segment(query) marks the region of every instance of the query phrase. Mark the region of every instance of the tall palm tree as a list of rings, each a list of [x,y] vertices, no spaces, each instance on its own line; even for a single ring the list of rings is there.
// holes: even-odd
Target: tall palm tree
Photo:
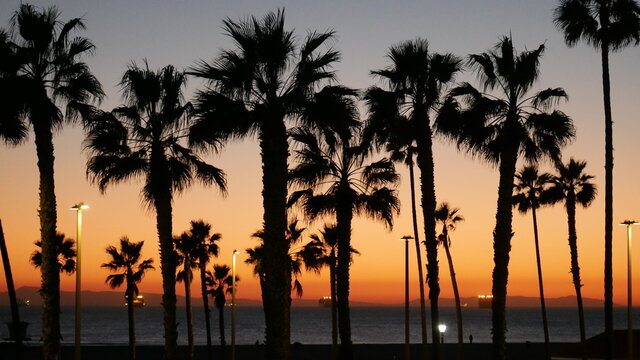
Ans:
[[[580,269],[578,262],[578,256],[576,222],[576,204],[586,208],[592,203],[597,193],[597,187],[591,181],[594,177],[585,173],[586,162],[582,161],[576,161],[572,157],[566,165],[560,162],[556,164],[557,175],[552,178],[553,184],[549,190],[551,198],[555,201],[564,203],[567,212],[568,230],[568,239],[571,257],[571,272],[577,300],[579,318],[580,336],[582,348],[582,355],[583,359],[587,359],[586,348],[586,337],[583,306],[581,291]]]
[[[351,225],[353,216],[362,214],[383,222],[391,229],[393,222],[393,215],[399,211],[399,201],[394,190],[386,186],[396,184],[399,178],[391,161],[387,159],[367,163],[368,154],[362,147],[356,108],[353,100],[347,93],[330,95],[330,99],[322,99],[325,94],[316,99],[321,103],[329,100],[326,113],[327,119],[345,119],[342,121],[328,122],[328,126],[319,134],[311,129],[296,128],[289,133],[297,145],[295,156],[298,164],[289,172],[292,185],[301,189],[291,194],[289,205],[299,203],[304,214],[311,220],[326,216],[335,216],[338,235],[336,276],[337,282],[337,295],[338,321],[341,344],[340,349],[340,359],[353,359],[351,336],[349,301],[349,269],[351,262]],[[314,119],[318,113],[308,113],[304,115]],[[314,110],[313,105],[309,109]]]
[[[11,323],[8,325],[13,327],[11,329],[16,336],[14,340],[16,345],[16,359],[19,360],[22,358],[22,347],[21,324],[19,314],[18,304],[13,279],[6,242],[2,225],[2,221],[0,219],[0,253],[3,265],[9,298],[11,313]]]
[[[69,238],[65,238],[65,234],[57,232],[54,245],[54,249],[57,259],[57,270],[61,273],[65,273],[69,276],[75,272],[76,263],[75,259],[76,257],[75,240]],[[33,266],[37,268],[41,268],[43,263],[43,254],[41,250],[36,250],[31,254],[30,261]],[[42,249],[42,242],[39,240],[33,243],[39,248]]]
[[[499,168],[499,178],[496,223],[493,235],[494,256],[492,318],[492,333],[495,359],[505,360],[506,328],[505,312],[509,257],[512,235],[512,194],[518,158],[523,157],[531,164],[544,158],[559,159],[561,147],[574,137],[574,129],[571,119],[559,110],[552,110],[553,105],[567,96],[562,88],[551,88],[533,93],[532,88],[539,76],[539,62],[544,50],[544,44],[531,51],[515,52],[511,37],[505,37],[489,52],[469,56],[469,64],[478,76],[483,93],[468,83],[464,83],[452,91],[437,120],[439,130],[456,140],[459,147]],[[462,100],[467,106],[462,111],[458,99]]]
[[[214,272],[207,271],[206,277],[207,279],[208,292],[214,299],[214,303],[219,313],[219,331],[222,350],[222,354],[221,358],[225,359],[225,350],[226,342],[225,338],[224,313],[224,307],[226,302],[226,298],[225,294],[232,293],[233,279],[228,265],[214,265]],[[235,280],[237,283],[240,279],[236,276]]]
[[[439,322],[438,299],[440,291],[438,280],[437,244],[434,215],[436,204],[434,177],[434,164],[432,147],[434,130],[432,126],[433,113],[438,111],[443,90],[448,85],[453,82],[455,76],[461,69],[461,60],[451,54],[430,53],[427,40],[418,38],[395,45],[390,48],[388,57],[391,62],[390,66],[382,70],[372,71],[372,74],[387,82],[389,90],[374,87],[368,90],[366,97],[370,113],[367,127],[375,129],[379,144],[384,144],[394,135],[395,129],[403,129],[399,126],[393,126],[403,117],[407,117],[410,137],[404,140],[405,145],[415,147],[417,165],[420,171],[420,181],[421,202],[424,224],[427,264],[427,281],[429,288],[433,358],[439,358],[439,349],[438,328]]]
[[[136,356],[136,349],[134,313],[134,299],[139,293],[138,285],[142,280],[147,271],[154,268],[152,264],[153,260],[151,258],[141,261],[141,251],[144,241],[136,242],[132,242],[125,236],[120,239],[120,244],[119,249],[111,245],[106,248],[106,252],[111,256],[110,261],[101,265],[101,267],[106,268],[115,273],[107,276],[106,283],[113,289],[120,287],[122,284],[126,284],[125,295],[128,312],[129,338],[129,360],[135,360]]]
[[[566,44],[571,47],[577,44],[581,39],[601,52],[603,97],[605,121],[605,246],[604,283],[605,317],[605,359],[611,360],[613,353],[613,287],[612,254],[613,209],[613,124],[611,106],[610,89],[609,52],[614,51],[620,51],[626,47],[640,43],[640,6],[636,0],[560,0],[559,6],[555,9],[554,20],[555,24],[564,35]]]
[[[335,74],[329,69],[339,58],[339,53],[331,48],[322,49],[334,36],[333,32],[310,32],[300,41],[284,26],[285,18],[283,10],[268,13],[262,18],[253,17],[237,21],[228,18],[223,21],[225,33],[235,41],[235,49],[222,51],[216,60],[210,63],[202,61],[192,70],[192,74],[208,82],[208,88],[198,93],[197,107],[200,115],[199,124],[193,128],[192,137],[193,142],[211,142],[211,136],[223,135],[233,138],[242,138],[258,134],[263,174],[263,218],[265,237],[265,274],[268,280],[263,291],[266,331],[266,358],[273,360],[286,360],[290,358],[290,298],[291,274],[287,264],[288,246],[285,236],[287,225],[286,201],[287,195],[287,168],[288,148],[286,123],[295,118],[306,98],[321,82],[333,79]]]
[[[194,356],[194,347],[193,324],[191,298],[191,285],[193,278],[193,274],[192,269],[198,267],[196,250],[198,246],[197,240],[188,233],[184,231],[181,235],[174,238],[175,250],[176,248],[178,259],[178,263],[182,264],[183,268],[177,272],[176,281],[184,283],[185,291],[185,302],[187,333],[188,344],[187,351],[187,359],[192,360]]]
[[[442,225],[442,229],[438,239],[439,244],[444,248],[448,263],[451,280],[454,294],[456,309],[457,330],[458,344],[457,355],[459,360],[463,359],[463,326],[462,315],[459,292],[453,263],[450,251],[451,241],[449,234],[449,232],[455,230],[458,222],[464,221],[464,217],[459,214],[459,208],[451,208],[447,202],[443,202],[437,207],[435,214],[436,221]]]
[[[28,4],[22,4],[11,18],[9,32],[12,36],[1,35],[17,57],[2,60],[11,63],[12,81],[17,86],[1,92],[9,106],[5,107],[3,102],[1,136],[6,142],[8,138],[14,145],[24,141],[28,126],[33,128],[39,174],[39,210],[41,240],[43,249],[42,284],[42,331],[44,359],[58,359],[60,355],[59,294],[59,274],[57,266],[55,247],[57,220],[54,172],[54,157],[53,134],[66,122],[73,122],[85,116],[93,110],[88,103],[101,100],[104,95],[100,84],[81,59],[94,51],[95,47],[89,39],[79,36],[78,32],[86,28],[83,19],[75,18],[65,22],[60,19],[60,12],[54,7],[40,9]]]
[[[552,175],[548,173],[539,173],[537,165],[523,167],[515,176],[517,182],[515,183],[512,201],[513,201],[513,206],[517,208],[520,213],[525,214],[530,210],[532,214],[538,281],[542,316],[546,358],[550,359],[549,346],[549,336],[547,316],[544,293],[541,261],[540,256],[537,217],[537,209],[543,205],[549,204],[551,200],[548,195],[547,189],[552,181]]]
[[[196,247],[194,250],[194,256],[197,261],[200,274],[201,292],[203,303],[203,308],[205,315],[205,322],[207,342],[207,355],[210,360],[212,356],[211,341],[210,313],[208,299],[208,294],[206,281],[206,267],[212,256],[217,257],[219,252],[219,246],[215,243],[221,239],[221,233],[210,234],[211,229],[211,225],[201,220],[191,220],[190,236],[196,241]]]
[[[172,204],[174,195],[186,189],[196,179],[207,185],[216,185],[224,194],[226,183],[224,172],[200,159],[196,153],[184,145],[181,140],[185,137],[190,120],[191,103],[183,103],[182,92],[186,82],[185,74],[169,65],[157,71],[151,71],[145,61],[144,67],[139,67],[134,63],[128,66],[120,83],[126,104],[114,109],[110,113],[102,112],[96,114],[91,122],[86,144],[92,155],[87,164],[87,172],[92,182],[97,183],[101,192],[105,192],[108,185],[136,178],[144,178],[142,197],[156,213],[156,224],[160,248],[160,265],[162,274],[165,342],[164,355],[166,359],[175,359],[177,342],[175,278],[177,260],[174,251],[172,232]]]

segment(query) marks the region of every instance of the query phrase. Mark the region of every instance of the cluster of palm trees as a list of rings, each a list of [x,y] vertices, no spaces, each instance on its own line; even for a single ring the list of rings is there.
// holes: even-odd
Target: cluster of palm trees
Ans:
[[[176,271],[189,294],[193,268],[199,268],[206,315],[208,308],[205,283],[213,284],[223,299],[229,275],[221,268],[207,275],[206,262],[218,251],[205,223],[198,222],[176,239],[173,235],[172,199],[196,180],[226,193],[225,172],[201,159],[204,153],[219,151],[226,142],[249,137],[258,138],[262,165],[263,225],[257,236],[263,241],[253,254],[261,285],[266,328],[266,358],[289,359],[291,290],[296,271],[292,261],[292,231],[287,222],[297,210],[308,220],[324,219],[333,224],[322,232],[327,244],[320,246],[320,236],[312,239],[318,244],[316,269],[325,264],[329,266],[337,329],[340,339],[339,359],[353,359],[349,310],[349,271],[353,250],[350,243],[353,216],[366,215],[391,227],[400,207],[395,188],[399,178],[393,162],[401,162],[410,169],[414,237],[419,248],[419,227],[415,201],[419,197],[422,211],[433,356],[438,359],[439,285],[438,244],[446,250],[454,284],[455,278],[448,250],[450,226],[461,220],[450,207],[437,208],[432,144],[436,135],[446,138],[462,150],[499,169],[496,222],[493,234],[494,251],[492,329],[495,359],[505,359],[506,329],[505,312],[514,199],[523,198],[519,210],[534,209],[546,203],[541,194],[547,192],[564,201],[568,216],[573,279],[579,300],[580,284],[575,231],[575,204],[588,205],[596,194],[582,162],[561,163],[561,148],[575,137],[572,119],[555,107],[568,96],[562,88],[535,89],[544,47],[518,52],[511,37],[504,37],[489,51],[463,59],[448,53],[431,52],[426,39],[406,41],[389,47],[388,66],[370,73],[383,84],[361,92],[336,84],[333,66],[341,56],[330,44],[336,33],[312,31],[301,38],[285,27],[284,10],[236,21],[228,18],[222,22],[224,31],[234,42],[233,48],[221,50],[212,62],[201,60],[184,72],[169,65],[157,70],[131,62],[120,81],[124,104],[107,112],[97,107],[105,92],[83,59],[96,47],[78,33],[85,28],[82,18],[63,22],[57,9],[22,4],[11,19],[9,31],[0,30],[0,138],[10,146],[23,142],[31,126],[34,132],[39,173],[43,326],[43,348],[46,360],[59,358],[59,266],[57,245],[53,134],[67,122],[81,122],[86,132],[87,176],[103,192],[113,183],[143,179],[142,197],[156,215],[163,291],[165,359],[177,357]],[[602,55],[605,114],[605,324],[608,358],[612,352],[612,293],[611,258],[613,153],[608,54],[640,41],[640,8],[635,0],[560,0],[554,19],[570,47],[582,39],[598,48]],[[519,161],[534,165],[546,159],[556,164],[559,178],[547,187],[545,179],[523,184],[527,174],[515,172]],[[189,75],[205,82],[192,102],[186,101],[183,91]],[[455,82],[455,76],[467,68],[477,74],[478,86]],[[369,112],[362,121],[357,108],[361,96]],[[421,288],[423,340],[426,344],[424,292]],[[414,163],[419,171],[419,196],[414,191]],[[443,222],[442,235],[436,235],[436,221]],[[189,328],[189,357],[193,352],[193,339]],[[529,194],[514,197],[514,187]],[[371,159],[381,153],[388,153],[390,158]],[[119,277],[113,275],[109,284],[118,285]],[[127,296],[136,293],[127,281]],[[133,249],[142,243],[126,243]],[[541,195],[534,201],[530,192]]]

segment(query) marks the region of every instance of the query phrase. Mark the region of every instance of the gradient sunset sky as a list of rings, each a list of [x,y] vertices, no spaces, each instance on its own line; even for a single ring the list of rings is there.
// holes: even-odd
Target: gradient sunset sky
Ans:
[[[108,95],[100,108],[107,110],[123,103],[117,85],[127,65],[147,59],[153,69],[170,64],[183,69],[193,65],[197,59],[210,60],[232,45],[222,31],[222,18],[237,19],[286,8],[286,26],[300,37],[310,30],[336,30],[335,48],[342,51],[342,61],[335,66],[340,84],[361,89],[378,83],[368,72],[389,65],[386,55],[391,44],[420,37],[429,39],[431,52],[452,52],[460,56],[487,51],[503,36],[511,34],[517,50],[534,49],[544,42],[546,49],[541,65],[541,76],[535,88],[564,87],[571,99],[559,107],[574,119],[578,138],[564,150],[565,161],[571,157],[588,162],[587,172],[593,175],[601,193],[589,208],[577,210],[579,256],[585,297],[603,298],[604,208],[604,136],[600,54],[585,44],[569,49],[551,21],[557,1],[493,0],[405,1],[361,0],[337,1],[102,0],[31,1],[37,6],[57,5],[62,12],[62,21],[78,16],[86,19],[87,30],[80,35],[92,39],[98,50],[87,61]],[[82,128],[67,126],[55,135],[55,173],[58,208],[58,230],[75,238],[75,212],[67,209],[81,200],[91,206],[84,218],[83,267],[83,290],[109,290],[104,281],[108,273],[98,266],[108,260],[104,249],[125,234],[133,241],[145,240],[144,256],[159,259],[154,213],[145,208],[140,198],[141,180],[109,187],[104,196],[86,179]],[[466,219],[452,235],[452,251],[461,297],[491,292],[492,242],[497,193],[498,170],[461,153],[442,139],[435,139],[436,198],[459,208]],[[220,257],[211,262],[230,264],[232,251],[257,245],[250,235],[262,226],[260,155],[255,138],[228,144],[220,154],[205,156],[210,162],[228,172],[229,196],[198,185],[174,198],[174,234],[187,230],[191,219],[205,219],[222,236]],[[0,144],[0,213],[11,258],[16,286],[39,286],[41,274],[27,262],[39,236],[38,203],[38,176],[33,135],[26,143],[14,148]],[[399,304],[403,299],[403,242],[398,238],[412,232],[407,170],[399,165],[403,179],[398,191],[403,207],[392,231],[368,219],[359,219],[353,225],[353,246],[362,253],[355,258],[351,272],[351,300]],[[640,218],[638,179],[640,174],[637,137],[640,131],[636,110],[640,91],[640,49],[632,48],[611,56],[611,70],[615,152],[614,195],[614,219]],[[539,212],[540,237],[546,296],[551,297],[573,295],[565,209],[560,205]],[[536,297],[538,293],[531,217],[514,213],[508,294]],[[626,303],[626,234],[622,226],[614,226],[614,302]],[[260,289],[243,252],[239,256],[239,297],[260,299]],[[305,299],[315,299],[329,294],[327,274],[304,273],[301,279]],[[161,292],[161,278],[159,269],[148,274],[141,285],[141,293]],[[5,0],[0,3],[0,25],[6,28],[20,1]],[[442,297],[453,297],[444,252],[440,253]],[[62,290],[73,290],[74,277],[62,276]],[[475,83],[475,76],[467,70],[457,80]],[[201,84],[190,78],[187,100]],[[635,305],[640,304],[640,281],[635,281]],[[412,278],[411,298],[418,298],[417,279]],[[309,225],[306,237],[322,226],[320,222]],[[640,241],[633,255],[635,263],[640,262]],[[411,270],[415,273],[415,248],[411,248]],[[6,291],[5,278],[0,277],[0,291]]]

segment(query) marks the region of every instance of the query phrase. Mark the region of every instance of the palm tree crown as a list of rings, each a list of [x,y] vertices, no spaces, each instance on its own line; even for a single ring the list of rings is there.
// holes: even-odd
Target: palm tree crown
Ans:
[[[548,188],[552,181],[552,175],[548,173],[540,173],[537,166],[533,165],[523,167],[515,176],[517,181],[514,186],[513,205],[517,207],[518,211],[524,214],[533,209],[537,209],[541,206],[551,204],[552,200],[549,195]]]
[[[58,255],[58,262],[61,273],[65,273],[69,275],[73,274],[75,272],[76,260],[75,262],[76,255],[75,244],[75,240],[68,238],[67,239],[63,233],[57,233],[54,246],[55,250]],[[34,267],[39,268],[42,266],[42,253],[40,250],[36,250],[31,254],[30,261]],[[42,248],[42,242],[38,240],[34,243],[37,247]]]
[[[106,247],[106,252],[110,255],[111,259],[108,263],[104,263],[100,266],[116,273],[108,275],[106,281],[109,286],[115,289],[125,283],[127,287],[126,292],[126,296],[137,296],[139,293],[138,285],[142,280],[146,272],[151,269],[154,269],[153,262],[151,258],[141,261],[141,251],[144,241],[136,242],[132,242],[126,237],[122,237],[118,248],[111,246]]]
[[[586,161],[578,161],[571,158],[567,164],[557,163],[556,168],[558,175],[553,177],[553,183],[549,191],[553,200],[558,201],[562,201],[566,199],[573,199],[574,203],[584,207],[588,207],[596,197],[597,193],[597,188],[595,184],[590,181],[595,177],[584,173],[587,164]],[[565,207],[567,205],[565,200]]]

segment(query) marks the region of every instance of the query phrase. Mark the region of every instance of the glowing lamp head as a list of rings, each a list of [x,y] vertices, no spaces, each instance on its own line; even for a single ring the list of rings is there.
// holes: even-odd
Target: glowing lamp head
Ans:
[[[413,237],[409,235],[406,235],[402,237],[401,236],[400,240],[407,241],[413,239]]]
[[[624,226],[635,225],[640,224],[638,221],[634,220],[625,220],[618,225],[620,225]]]
[[[448,327],[444,324],[440,324],[439,326],[438,324],[438,329],[440,333],[445,333],[445,332],[447,328]]]
[[[89,206],[81,202],[81,203],[75,205],[70,208],[70,210],[78,211],[81,210],[85,210],[90,208]]]
[[[240,251],[236,250],[234,250],[233,253],[235,255],[240,254]]]

